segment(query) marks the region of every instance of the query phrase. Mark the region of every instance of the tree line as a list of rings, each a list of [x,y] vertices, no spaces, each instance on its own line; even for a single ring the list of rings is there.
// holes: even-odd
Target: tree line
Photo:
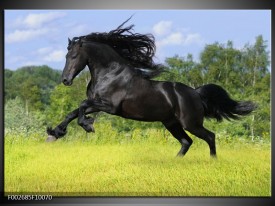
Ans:
[[[265,41],[261,35],[256,37],[254,44],[247,44],[242,48],[235,48],[232,41],[222,44],[217,42],[206,45],[200,55],[199,60],[195,61],[191,53],[184,57],[177,56],[166,58],[165,62],[166,72],[164,72],[155,80],[161,80],[177,82],[181,82],[191,87],[195,88],[204,84],[213,83],[220,85],[228,91],[232,98],[239,100],[250,100],[257,103],[258,109],[250,116],[244,118],[240,121],[225,122],[219,125],[214,121],[205,121],[206,127],[215,131],[222,137],[230,137],[235,136],[253,139],[270,139],[270,62],[269,51],[267,51],[267,41]],[[45,65],[46,66],[28,66],[20,68],[16,70],[5,69],[5,74],[4,81],[5,87],[4,91],[5,107],[5,128],[14,128],[18,124],[25,125],[24,128],[35,128],[36,130],[47,125],[54,126],[64,119],[66,114],[78,107],[81,101],[85,99],[86,87],[90,79],[90,75],[87,70],[83,72],[75,79],[74,83],[71,87],[67,87],[61,84],[61,71],[53,69]],[[100,113],[93,115],[97,116],[97,121],[103,122],[107,121],[112,123],[112,127],[120,132],[129,132],[135,128],[145,129],[150,127],[163,128],[159,123],[150,123],[138,122]],[[74,121],[73,127],[77,125]]]

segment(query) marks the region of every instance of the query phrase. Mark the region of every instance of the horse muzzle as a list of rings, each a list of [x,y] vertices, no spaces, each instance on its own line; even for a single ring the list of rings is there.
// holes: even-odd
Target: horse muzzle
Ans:
[[[71,86],[73,82],[72,80],[68,80],[67,78],[63,78],[62,81],[65,86]]]

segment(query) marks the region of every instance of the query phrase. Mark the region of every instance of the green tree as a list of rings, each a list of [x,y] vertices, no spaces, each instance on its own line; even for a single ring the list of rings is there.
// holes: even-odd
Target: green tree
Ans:
[[[41,98],[41,94],[40,90],[37,85],[36,85],[30,78],[23,82],[20,88],[20,92],[18,96],[22,98],[24,101],[25,105],[25,109],[27,116],[30,110],[40,110],[42,107]]]
[[[28,90],[36,95],[31,95],[31,97],[39,94],[39,100],[37,99],[36,103],[32,102],[34,104],[29,108],[40,109],[45,109],[50,102],[50,94],[53,89],[56,85],[60,83],[61,77],[61,71],[54,70],[47,66],[29,66],[23,67],[18,69],[14,71],[5,69],[5,101],[14,98],[18,96],[26,101],[27,97],[22,94],[22,91],[25,95]]]
[[[246,80],[245,83],[247,88],[247,92],[252,98],[255,101],[262,103],[262,92],[265,92],[262,89],[267,89],[268,93],[265,96],[269,97],[270,88],[266,88],[266,86],[263,88],[261,87],[265,85],[262,83],[262,79],[268,74],[269,58],[268,51],[266,51],[267,47],[267,42],[263,40],[263,38],[261,35],[256,37],[256,40],[254,45],[247,44],[245,47],[243,63],[245,70],[244,76]],[[258,114],[262,112],[258,112],[256,115],[252,115],[251,124],[252,141],[257,134],[263,132],[261,131],[256,132],[258,126],[255,125],[255,122],[261,122],[263,116]]]
[[[221,57],[223,53],[223,46],[216,42],[215,44],[207,45],[206,45],[205,49],[201,52],[200,59],[200,64],[204,77],[204,82],[206,83],[221,82],[223,71],[222,66],[223,68],[223,64],[221,61]]]
[[[182,82],[189,85],[190,86],[194,86],[192,80],[192,74],[194,74],[190,71],[193,71],[196,64],[193,60],[193,58],[192,54],[188,54],[186,58],[177,56],[177,55],[171,58],[166,58],[165,63],[166,61],[168,72],[169,74],[165,76],[165,77],[169,78],[167,80],[171,81]]]
[[[16,99],[10,99],[6,101],[4,109],[5,118],[4,124],[5,122],[5,132],[13,132],[23,133],[27,135],[31,132],[35,132],[40,131],[42,126],[42,129],[45,123],[44,115],[40,113],[34,112],[29,112],[29,115],[26,115],[26,112],[24,106],[24,102],[18,97],[14,98]],[[44,128],[43,131],[44,133]]]

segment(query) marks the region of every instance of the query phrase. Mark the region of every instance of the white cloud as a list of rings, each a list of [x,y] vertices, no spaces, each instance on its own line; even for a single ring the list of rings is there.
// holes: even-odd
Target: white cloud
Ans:
[[[167,34],[171,32],[172,24],[172,22],[170,21],[161,21],[159,22],[153,26],[153,30],[154,34],[159,36]]]
[[[175,27],[175,26],[172,21],[161,21],[159,22],[153,26],[153,32],[156,36],[156,43],[158,50],[162,47],[169,46],[183,46],[193,44],[199,44],[203,43],[202,37],[197,33],[192,33],[189,29],[181,27]]]
[[[172,33],[163,39],[157,42],[158,46],[174,45],[179,45],[183,43],[184,42],[184,38],[182,34],[183,33],[177,32],[173,33]]]
[[[65,16],[67,14],[63,12],[48,12],[46,13],[31,13],[26,16],[21,16],[14,20],[14,25],[13,27],[17,28],[17,29],[11,32],[6,35],[6,43],[11,43],[27,41],[44,35],[49,33],[50,32],[52,33],[57,31],[58,25],[55,21]],[[55,24],[50,24],[50,23],[54,23]]]
[[[26,41],[37,37],[40,36],[44,35],[49,32],[49,29],[45,28],[40,28],[42,29],[34,29],[20,30],[16,30],[13,32],[7,35],[7,37],[5,39],[7,43],[11,43],[18,42]]]
[[[185,44],[193,44],[191,43],[202,44],[203,42],[203,40],[201,36],[197,33],[190,33],[192,34],[188,34],[185,40]]]
[[[42,47],[44,48],[39,48],[37,51],[38,54],[43,55],[44,55],[52,51],[52,48],[50,47]]]
[[[24,18],[20,18],[16,20],[17,24],[22,24],[29,28],[39,28],[45,24],[53,21],[57,19],[59,19],[65,16],[66,14],[63,12],[51,12],[47,13],[43,13],[33,14],[29,14]]]
[[[172,33],[162,39],[156,41],[156,44],[158,48],[166,46],[179,45],[183,46],[193,44],[199,44],[203,43],[203,41],[200,35],[196,33],[184,34],[180,32],[175,32],[173,33]]]
[[[63,50],[55,50],[57,51],[53,51],[46,55],[43,59],[44,60],[50,62],[60,62],[65,60],[65,56],[67,52]]]

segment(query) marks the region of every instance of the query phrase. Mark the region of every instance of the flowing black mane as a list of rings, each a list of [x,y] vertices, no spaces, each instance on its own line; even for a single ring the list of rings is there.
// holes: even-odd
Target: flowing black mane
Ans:
[[[77,41],[90,42],[97,42],[107,44],[113,48],[119,55],[128,61],[130,65],[134,67],[143,77],[149,79],[158,76],[164,69],[163,65],[154,63],[153,58],[155,54],[156,49],[154,36],[150,34],[146,34],[132,33],[134,25],[133,24],[124,28],[123,27],[125,23],[129,21],[131,17],[128,19],[115,29],[108,32],[103,32],[101,33],[97,32],[93,33],[83,36],[78,37],[74,37],[68,47],[73,43]]]

